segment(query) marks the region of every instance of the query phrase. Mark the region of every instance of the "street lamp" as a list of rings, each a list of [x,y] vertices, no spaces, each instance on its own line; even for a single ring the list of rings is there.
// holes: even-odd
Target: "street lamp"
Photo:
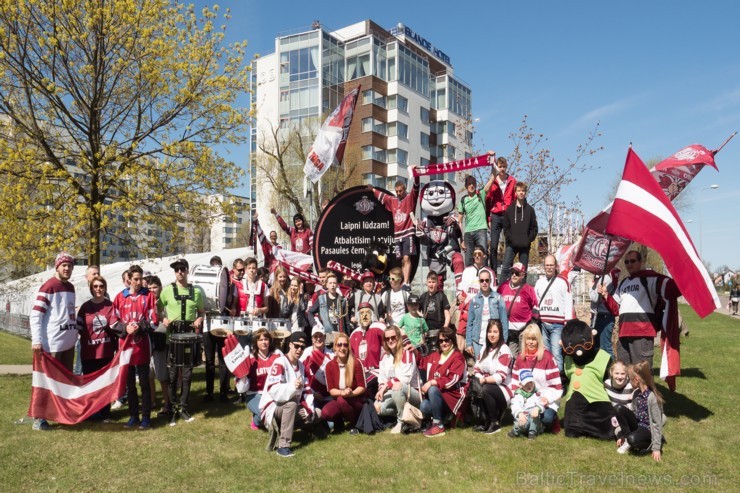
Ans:
[[[700,256],[703,262],[703,251],[702,228],[702,215],[701,200],[697,201],[699,210],[699,238],[700,242],[699,249]],[[708,190],[715,190],[719,188],[719,184],[713,184],[709,186],[701,189],[700,192]]]

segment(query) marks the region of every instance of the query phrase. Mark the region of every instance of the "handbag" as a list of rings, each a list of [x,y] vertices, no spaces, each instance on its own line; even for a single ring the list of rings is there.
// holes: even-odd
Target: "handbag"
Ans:
[[[423,417],[423,415],[419,408],[413,406],[410,402],[410,392],[411,388],[409,384],[407,400],[404,406],[401,417],[401,421],[405,424],[411,426],[415,428],[421,428]]]

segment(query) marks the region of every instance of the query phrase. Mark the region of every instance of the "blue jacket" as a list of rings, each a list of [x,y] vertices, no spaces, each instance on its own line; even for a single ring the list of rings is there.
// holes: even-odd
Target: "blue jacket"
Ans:
[[[466,329],[466,347],[473,347],[473,342],[478,343],[480,339],[480,335],[484,298],[480,290],[471,301],[469,305]],[[503,328],[503,332],[502,336],[505,343],[508,339],[508,319],[504,299],[495,291],[491,290],[490,295],[488,298],[490,319],[500,319]]]

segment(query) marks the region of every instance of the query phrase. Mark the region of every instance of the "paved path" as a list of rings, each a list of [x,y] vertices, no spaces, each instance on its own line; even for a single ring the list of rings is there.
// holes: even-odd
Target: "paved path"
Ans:
[[[0,365],[0,375],[28,375],[32,374],[32,365]]]

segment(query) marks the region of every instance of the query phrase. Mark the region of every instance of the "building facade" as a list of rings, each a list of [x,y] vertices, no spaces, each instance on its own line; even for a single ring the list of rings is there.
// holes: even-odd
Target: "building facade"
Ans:
[[[259,58],[253,66],[253,107],[256,117],[251,133],[252,142],[251,169],[253,206],[258,212],[264,229],[277,229],[269,210],[273,206],[286,217],[291,217],[294,211],[276,196],[265,174],[270,171],[268,152],[281,143],[290,131],[297,129],[307,137],[302,141],[307,150],[322,121],[341,101],[343,97],[360,85],[361,89],[347,143],[347,152],[354,148],[357,159],[357,184],[364,183],[392,190],[396,181],[409,179],[408,166],[447,162],[470,157],[471,141],[472,93],[470,87],[454,75],[450,57],[410,27],[400,24],[387,30],[369,19],[334,31],[328,31],[317,23],[307,30],[278,36],[275,41],[275,52]],[[291,163],[298,188],[304,163],[296,155]],[[316,219],[319,211],[311,210],[309,219]],[[456,176],[450,174],[444,177],[456,184]]]

